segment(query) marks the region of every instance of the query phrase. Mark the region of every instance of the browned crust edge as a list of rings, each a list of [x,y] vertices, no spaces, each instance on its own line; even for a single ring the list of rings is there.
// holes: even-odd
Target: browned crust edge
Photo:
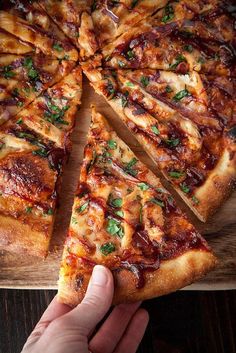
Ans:
[[[41,232],[33,229],[33,225],[31,226],[28,224],[23,223],[19,220],[9,216],[0,215],[0,235],[1,233],[0,242],[0,249],[17,253],[23,254],[27,254],[39,257],[46,257],[48,250],[52,232],[54,220],[53,218],[52,222],[48,223],[46,232],[41,231]]]
[[[124,270],[114,274],[115,284],[115,294],[113,300],[113,304],[116,304],[144,300],[163,295],[173,292],[190,284],[203,276],[216,266],[217,261],[214,255],[210,252],[202,250],[191,250],[172,260],[163,261],[159,269],[154,272],[146,272],[145,276],[146,282],[144,287],[138,290],[135,285],[135,279],[131,272]],[[74,283],[69,276],[65,277],[61,277],[59,283],[58,300],[73,307],[81,302],[85,294],[85,289],[76,291],[73,285]]]

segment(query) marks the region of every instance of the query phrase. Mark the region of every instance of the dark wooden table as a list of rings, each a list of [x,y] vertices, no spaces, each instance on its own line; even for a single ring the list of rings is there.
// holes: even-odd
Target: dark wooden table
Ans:
[[[138,353],[236,353],[236,291],[228,291],[208,292],[194,291],[190,292],[180,291],[179,292],[160,298],[145,302],[143,305],[149,312],[150,316],[150,322],[144,338],[139,348]],[[54,295],[56,291],[36,290],[0,290],[0,353],[19,353],[27,337]]]

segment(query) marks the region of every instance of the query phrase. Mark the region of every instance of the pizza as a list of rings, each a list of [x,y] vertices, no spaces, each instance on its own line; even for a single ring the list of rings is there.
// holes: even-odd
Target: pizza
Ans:
[[[41,6],[37,2],[14,0],[0,3],[0,28],[18,38],[24,42],[31,44],[37,50],[39,50],[43,53],[59,59],[71,60],[78,61],[78,53],[77,51],[70,41],[58,27],[50,18]]]
[[[70,138],[78,105],[80,101],[82,85],[81,67],[77,66],[69,75],[46,91],[18,114],[4,123],[0,127],[0,245],[1,249],[43,257],[47,254],[51,237],[60,188],[61,174],[71,148]]]
[[[115,280],[115,290],[114,303],[141,300],[168,293],[189,284],[214,267],[216,262],[215,258],[206,242],[188,220],[185,214],[179,209],[170,193],[165,189],[158,178],[140,161],[126,144],[120,139],[101,114],[97,113],[93,107],[92,114],[92,120],[88,134],[88,140],[85,150],[78,188],[76,192],[68,234],[65,244],[59,282],[59,300],[72,306],[77,305],[84,296],[93,267],[97,264],[105,265],[112,270]]]
[[[224,7],[221,1],[191,4],[187,1],[171,2],[151,16],[141,21],[111,41],[101,47],[101,52],[83,64],[83,69],[97,93],[103,95],[158,166],[162,173],[201,221],[205,221],[214,213],[233,189],[236,179],[235,134],[236,130],[235,61],[235,36],[234,19],[230,6]],[[206,25],[212,19],[211,26]]]
[[[75,65],[73,61],[64,60],[60,61],[44,54],[42,52],[36,53],[32,51],[24,54],[0,53],[0,124],[15,115],[32,101],[44,90],[55,83],[59,81],[71,71]],[[17,50],[14,49],[11,51],[15,52]],[[20,47],[14,42],[18,48]]]

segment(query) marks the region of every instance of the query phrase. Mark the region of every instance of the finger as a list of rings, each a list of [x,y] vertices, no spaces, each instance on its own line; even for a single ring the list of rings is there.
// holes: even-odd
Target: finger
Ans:
[[[125,333],[114,352],[115,353],[135,353],[142,339],[146,329],[149,319],[149,317],[147,311],[143,309],[139,309],[133,317]]]
[[[73,309],[66,304],[60,303],[57,300],[57,296],[55,296],[45,311],[37,324],[29,337],[27,341],[27,344],[36,342],[51,322],[67,313]]]
[[[114,288],[113,277],[111,272],[107,268],[103,266],[98,265],[94,267],[94,268],[88,287],[86,294],[82,302],[75,308],[70,312],[61,318],[60,321],[63,320],[63,326],[67,329],[73,328],[73,330],[77,329],[81,336],[87,337],[94,328],[98,323],[105,315],[110,308],[113,296]]]
[[[91,339],[89,346],[92,352],[97,353],[95,352],[100,352],[107,353],[112,352],[117,345],[124,333],[130,321],[134,314],[137,310],[141,303],[142,302],[137,302],[139,303],[117,305],[113,310],[109,316],[101,327],[96,335]]]

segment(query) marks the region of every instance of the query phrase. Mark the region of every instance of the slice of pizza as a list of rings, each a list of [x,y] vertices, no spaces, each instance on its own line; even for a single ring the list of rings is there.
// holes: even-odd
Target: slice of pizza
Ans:
[[[31,102],[44,90],[55,83],[59,81],[69,73],[75,65],[74,61],[62,60],[61,61],[50,57],[41,53],[32,53],[34,52],[25,55],[7,54],[0,54],[0,124],[16,114]]]
[[[215,266],[216,260],[206,242],[177,206],[172,196],[162,185],[160,181],[144,164],[140,162],[131,150],[117,135],[101,115],[93,109],[91,126],[88,135],[88,141],[85,151],[79,183],[74,202],[70,226],[64,249],[59,282],[59,300],[72,306],[76,305],[83,299],[93,267],[97,264],[102,264],[112,270],[115,280],[115,290],[114,303],[142,300],[171,292],[187,285],[199,278]]]
[[[41,51],[46,55],[54,56],[59,59],[64,59],[78,61],[78,53],[71,42],[51,19],[37,2],[15,0],[17,1],[9,1],[0,4],[0,28],[12,34],[21,40],[30,44]]]
[[[82,81],[81,68],[77,67],[65,78],[60,82],[56,84],[15,117],[0,126],[0,248],[5,250],[45,257],[47,253],[52,233],[60,188],[62,171],[70,150],[70,136],[81,95]]]
[[[93,1],[81,0],[67,0],[63,1],[57,0],[42,0],[38,3],[44,8],[47,13],[63,31],[72,41],[80,51],[80,58],[84,59],[93,55],[94,55],[98,48],[98,47],[95,35],[93,21],[91,17],[91,7]]]
[[[19,124],[23,124],[32,130],[55,143],[56,146],[62,148],[67,148],[66,143],[68,135],[72,132],[75,122],[76,113],[81,102],[82,88],[82,71],[79,65],[71,71],[72,72],[56,84],[49,88],[31,103],[28,107],[24,109],[17,115],[16,120]]]
[[[200,75],[194,71],[185,75],[177,74],[173,72],[153,70],[123,70],[115,71],[91,67],[97,63],[93,60],[90,64],[83,65],[84,71],[90,80],[97,93],[103,95],[122,120],[135,136],[142,146],[158,166],[163,174],[201,221],[205,221],[211,214],[215,212],[232,190],[236,179],[235,111],[235,99],[234,89],[230,89],[234,99],[222,90],[224,78],[218,77],[218,91],[216,83],[211,82],[212,88],[206,88]],[[219,99],[223,95],[226,108]]]
[[[126,31],[116,39],[102,48],[102,53],[103,59],[102,66],[118,69],[131,68],[135,69],[140,68],[145,68],[160,69],[177,72],[183,74],[193,70],[216,75],[235,76],[236,69],[235,64],[235,45],[234,40],[236,34],[231,17],[229,16],[225,30],[222,31],[222,18],[217,24],[214,29],[215,40],[213,41],[210,35],[207,36],[203,29],[198,31],[197,21],[194,21],[195,12],[187,11],[181,1],[167,7],[172,6],[173,16],[170,20],[164,21],[166,10],[160,10],[155,17],[144,21]],[[187,31],[185,27],[185,23],[191,23],[192,32]],[[202,27],[207,29],[206,24]],[[191,13],[191,21],[189,18]]]

